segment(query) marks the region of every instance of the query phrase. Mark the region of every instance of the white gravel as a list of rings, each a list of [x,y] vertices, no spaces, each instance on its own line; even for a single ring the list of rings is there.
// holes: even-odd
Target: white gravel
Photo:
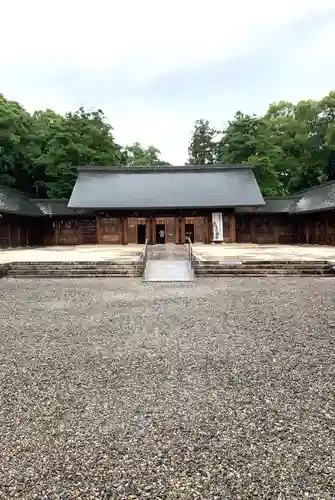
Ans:
[[[38,279],[0,279],[0,401],[0,499],[95,499],[229,499],[326,500],[334,498],[332,449],[334,434],[334,332],[335,279],[330,278],[203,279],[193,284],[145,284],[135,279]]]

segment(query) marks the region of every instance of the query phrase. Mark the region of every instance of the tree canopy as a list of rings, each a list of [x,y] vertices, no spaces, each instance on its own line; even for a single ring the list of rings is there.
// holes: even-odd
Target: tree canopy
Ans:
[[[304,100],[295,104],[284,101],[271,104],[263,116],[251,115],[238,111],[224,130],[216,130],[205,118],[196,121],[189,145],[187,163],[206,165],[218,163],[246,163],[255,165],[255,174],[264,195],[274,195],[289,194],[335,178],[335,90],[320,100]],[[76,167],[87,164],[100,166],[117,165],[147,165],[160,166],[170,164],[162,160],[160,151],[153,145],[146,147],[137,142],[131,145],[122,146],[115,141],[112,127],[108,122],[102,110],[87,110],[82,107],[78,110],[61,115],[50,109],[30,113],[18,103],[7,99],[0,93],[0,184],[13,187],[36,197],[65,198],[70,196],[76,177]]]
[[[66,198],[70,196],[77,175],[76,168],[82,165],[110,166],[131,164],[136,165],[163,165],[168,163],[160,160],[160,151],[152,145],[147,148],[142,147],[138,142],[130,146],[122,147],[114,139],[112,126],[108,123],[102,110],[87,111],[82,107],[74,112],[69,112],[64,115],[57,114],[53,110],[37,111],[32,114],[28,113],[21,105],[0,95],[0,184],[18,189],[35,197]]]
[[[216,163],[249,163],[255,165],[255,174],[264,195],[276,195],[289,194],[329,180],[335,180],[335,90],[327,96],[319,101],[301,101],[296,104],[283,101],[270,105],[264,116],[248,115],[238,111],[234,118],[222,132],[219,143],[212,148],[216,153]]]

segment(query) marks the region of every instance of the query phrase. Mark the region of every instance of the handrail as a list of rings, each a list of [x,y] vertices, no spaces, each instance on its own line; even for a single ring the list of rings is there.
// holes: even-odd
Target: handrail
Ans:
[[[191,240],[188,236],[186,240],[188,244],[188,260],[190,261],[191,267],[192,268],[193,268],[194,258],[193,253],[193,249]]]
[[[148,240],[146,237],[145,242],[145,244],[143,256],[143,278],[145,274],[146,265],[147,261],[148,245]]]

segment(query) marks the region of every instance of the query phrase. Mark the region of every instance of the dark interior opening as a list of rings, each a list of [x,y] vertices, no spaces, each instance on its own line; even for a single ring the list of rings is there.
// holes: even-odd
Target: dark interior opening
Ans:
[[[166,239],[165,226],[164,224],[157,224],[156,227],[156,242],[159,244],[165,244]]]
[[[192,224],[185,224],[185,240],[187,243],[188,239],[189,238],[193,244],[194,242],[194,224],[190,223]]]
[[[140,244],[145,244],[146,236],[146,224],[139,224],[137,227],[137,243]]]

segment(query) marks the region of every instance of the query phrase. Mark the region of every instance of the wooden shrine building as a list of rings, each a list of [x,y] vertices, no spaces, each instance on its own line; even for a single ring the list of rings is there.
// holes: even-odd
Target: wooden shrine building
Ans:
[[[93,244],[140,244],[173,243],[182,244],[189,238],[194,242],[210,243],[215,242],[235,243],[294,244],[301,243],[335,245],[335,182],[330,182],[287,197],[271,197],[263,199],[251,165],[209,165],[204,166],[116,167],[78,167],[78,176],[70,200],[33,199],[21,192],[0,186],[0,247]]]

